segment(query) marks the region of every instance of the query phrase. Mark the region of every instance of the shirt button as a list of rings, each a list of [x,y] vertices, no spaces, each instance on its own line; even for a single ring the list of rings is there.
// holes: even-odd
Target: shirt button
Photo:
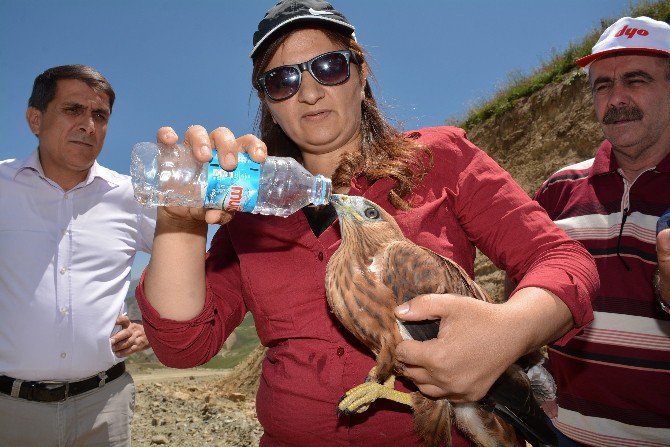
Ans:
[[[61,269],[59,271],[61,275],[64,275],[66,273],[67,269],[66,267],[61,267]]]
[[[319,261],[323,261],[324,257],[324,256],[323,252],[319,252],[318,255],[318,259]]]
[[[67,355],[65,352],[64,352],[60,354],[60,357],[63,359],[65,359]]]
[[[343,356],[345,351],[343,347],[338,347],[336,352],[339,357]]]
[[[61,307],[60,309],[60,313],[64,316],[68,314],[68,308],[66,307]]]
[[[68,199],[68,194],[64,194],[63,198],[66,199]]]

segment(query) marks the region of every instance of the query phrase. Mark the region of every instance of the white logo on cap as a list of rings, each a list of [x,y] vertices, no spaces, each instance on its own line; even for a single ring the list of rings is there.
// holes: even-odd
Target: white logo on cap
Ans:
[[[328,11],[324,11],[314,10],[313,8],[309,8],[309,13],[313,15],[332,15],[335,13]]]

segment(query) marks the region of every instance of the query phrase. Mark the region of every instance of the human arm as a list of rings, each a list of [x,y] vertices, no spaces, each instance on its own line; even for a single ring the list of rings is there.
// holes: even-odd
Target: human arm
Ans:
[[[559,337],[573,326],[572,316],[567,306],[554,294],[542,289],[531,287],[519,290],[504,304],[491,304],[470,298],[452,294],[419,296],[397,308],[396,315],[405,321],[441,320],[438,338],[424,342],[409,340],[399,344],[396,351],[397,359],[406,365],[402,374],[414,382],[424,394],[434,397],[448,396],[453,402],[467,402],[481,399],[507,367],[523,355]],[[462,340],[475,340],[471,345],[464,344]]]
[[[434,385],[431,392],[460,401],[472,401],[480,399],[501,373],[522,355],[552,341],[564,343],[593,319],[590,301],[599,287],[598,275],[592,258],[581,244],[568,238],[507,174],[488,157],[462,138],[453,142],[459,151],[442,161],[436,152],[436,169],[447,177],[453,171],[458,177],[445,187],[449,192],[446,208],[452,211],[468,238],[498,266],[506,270],[517,286],[511,299],[503,304],[493,304],[451,295],[432,299],[438,301],[449,300],[440,308],[448,312],[440,339],[424,342],[402,342],[398,347],[399,360],[409,364],[407,373],[413,378],[413,367],[418,367],[416,381]],[[447,389],[437,390],[438,384],[448,382]],[[438,352],[442,361],[434,361]]]
[[[116,324],[121,326],[121,330],[112,336],[110,340],[113,352],[119,357],[126,357],[132,354],[142,351],[150,347],[149,342],[146,336],[142,322],[130,320],[127,315],[121,315],[116,319]]]
[[[137,288],[136,297],[143,316],[146,333],[158,358],[166,365],[177,367],[190,367],[204,363],[217,353],[225,338],[242,320],[246,311],[240,299],[239,272],[234,252],[225,234],[213,239],[209,257],[206,256],[207,223],[226,223],[232,219],[232,214],[222,211],[191,208],[161,207],[158,212],[152,256]],[[230,131],[218,129],[209,135],[199,126],[193,126],[186,132],[185,143],[194,148],[205,147],[208,154],[193,154],[201,161],[207,161],[211,156],[211,147],[216,147],[222,155],[222,166],[227,169],[234,169],[235,158],[233,152],[247,150],[257,162],[265,158],[265,146],[256,137],[246,136],[235,139]],[[175,144],[178,138],[171,128],[162,128],[157,135],[160,143]],[[208,285],[206,259],[215,277],[214,285]]]
[[[144,289],[148,301],[161,317],[181,321],[193,319],[202,312],[205,300],[205,260],[207,229],[207,224],[226,224],[234,215],[225,211],[198,208],[162,207],[158,211],[152,254],[144,278]],[[192,148],[195,158],[202,163],[209,161],[212,155],[211,148],[216,148],[220,153],[221,166],[225,169],[234,169],[236,165],[236,152],[247,151],[255,161],[263,162],[266,155],[265,145],[255,137],[248,135],[235,139],[233,134],[228,129],[218,128],[209,135],[202,126],[192,126],[187,130],[183,143]],[[169,145],[177,143],[178,135],[170,128],[163,127],[158,131],[157,138],[159,142]]]

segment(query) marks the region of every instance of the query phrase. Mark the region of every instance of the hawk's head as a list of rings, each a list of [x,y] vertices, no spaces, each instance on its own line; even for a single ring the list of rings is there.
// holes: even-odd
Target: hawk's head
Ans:
[[[337,212],[341,228],[343,243],[366,240],[369,245],[385,244],[392,241],[405,239],[403,234],[393,217],[380,206],[373,202],[362,197],[337,194],[333,194],[330,200]]]

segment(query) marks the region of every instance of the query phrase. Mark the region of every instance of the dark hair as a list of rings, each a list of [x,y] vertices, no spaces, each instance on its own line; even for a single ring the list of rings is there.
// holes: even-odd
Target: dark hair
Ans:
[[[408,204],[404,199],[432,166],[432,156],[428,147],[413,139],[404,137],[400,132],[387,122],[378,107],[369,84],[365,83],[364,96],[361,106],[361,126],[362,144],[359,152],[344,153],[332,179],[334,188],[350,186],[351,179],[358,175],[363,175],[371,182],[384,178],[396,179],[396,184],[387,197],[394,207],[405,210],[409,208]],[[257,85],[256,80],[265,69],[276,50],[297,29],[291,29],[258,51],[253,59],[252,84],[256,89],[261,102],[256,118],[255,131],[266,144],[270,155],[287,156],[300,160],[301,152],[297,146],[272,119],[269,110],[264,102],[264,91]],[[318,27],[330,40],[355,53],[359,64],[355,65],[361,75],[365,59],[364,51],[361,46],[350,37],[326,28]]]
[[[83,81],[97,93],[105,93],[109,98],[109,106],[111,111],[115,98],[115,94],[111,85],[102,74],[93,68],[85,65],[76,64],[74,65],[65,65],[49,68],[35,78],[31,95],[28,102],[28,106],[36,108],[42,112],[46,111],[48,104],[55,98],[57,81],[61,79],[75,79]]]

